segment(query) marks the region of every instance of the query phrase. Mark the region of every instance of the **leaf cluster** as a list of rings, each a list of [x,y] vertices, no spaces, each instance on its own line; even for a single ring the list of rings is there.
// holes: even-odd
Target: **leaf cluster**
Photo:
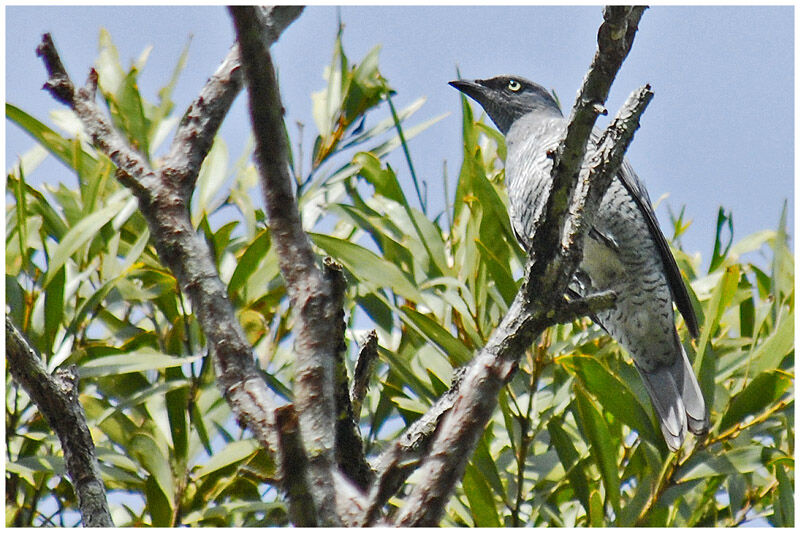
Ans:
[[[702,336],[692,342],[681,323],[679,330],[708,402],[712,425],[706,440],[691,443],[680,456],[668,453],[643,386],[627,355],[586,318],[552,328],[523,356],[518,372],[502,391],[497,411],[484,433],[442,524],[478,526],[653,526],[736,525],[760,515],[774,525],[793,526],[794,434],[794,264],[783,215],[777,227],[733,241],[731,214],[720,209],[710,267],[702,272],[700,257],[674,250],[699,314]],[[51,117],[63,134],[8,103],[6,116],[36,140],[35,148],[23,155],[7,175],[6,304],[8,314],[45,358],[48,370],[75,363],[83,380],[80,400],[86,410],[117,525],[263,526],[288,524],[287,507],[277,491],[275,458],[240,429],[214,383],[214,371],[201,331],[171,272],[160,262],[134,197],[115,180],[112,162],[94,150],[69,111]],[[454,371],[483,346],[515,296],[525,259],[509,223],[503,169],[505,146],[502,136],[475,116],[462,98],[463,160],[448,205],[434,220],[410,202],[401,175],[382,160],[391,151],[402,146],[411,161],[405,141],[442,117],[403,127],[424,100],[368,125],[392,91],[378,69],[378,48],[354,65],[345,56],[339,31],[325,89],[311,96],[317,132],[308,175],[303,176],[299,154],[294,162],[300,211],[316,249],[342,263],[348,283],[345,307],[350,372],[360,339],[373,327],[378,334],[380,358],[359,418],[367,455],[374,457],[448,389]],[[289,401],[293,396],[292,315],[264,214],[251,200],[256,177],[248,149],[232,163],[222,140],[217,139],[203,166],[192,201],[192,220],[214,250],[217,268],[272,391]],[[70,525],[76,522],[76,502],[57,440],[28,398],[6,375],[6,525]],[[136,81],[148,53],[124,70],[109,36],[103,31],[97,66],[102,97],[117,128],[150,160],[175,123],[170,96],[187,57],[184,51],[157,104],[146,102]],[[47,154],[56,158],[77,178],[78,186],[31,186],[26,178]],[[689,225],[682,213],[674,221],[676,243]],[[742,260],[757,249],[767,253],[758,264]],[[407,486],[389,504],[401,502]]]

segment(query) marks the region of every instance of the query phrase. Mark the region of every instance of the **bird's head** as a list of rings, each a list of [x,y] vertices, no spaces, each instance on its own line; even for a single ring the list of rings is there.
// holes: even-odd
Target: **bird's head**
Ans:
[[[550,114],[561,116],[561,112],[553,96],[543,87],[522,77],[504,75],[484,80],[459,80],[448,82],[452,86],[478,102],[484,109],[500,131],[505,135],[515,120],[533,111],[539,111]]]

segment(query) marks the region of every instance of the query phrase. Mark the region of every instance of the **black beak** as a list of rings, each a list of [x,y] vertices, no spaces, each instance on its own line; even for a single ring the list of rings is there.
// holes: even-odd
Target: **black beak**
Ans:
[[[453,87],[470,97],[478,101],[481,96],[485,94],[486,90],[485,86],[481,82],[481,80],[455,80],[448,83]]]

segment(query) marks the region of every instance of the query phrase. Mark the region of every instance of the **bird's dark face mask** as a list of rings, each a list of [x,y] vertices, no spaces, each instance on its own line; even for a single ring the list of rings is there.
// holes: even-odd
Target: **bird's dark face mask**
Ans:
[[[549,111],[561,116],[560,110],[555,100],[545,88],[524,78],[513,76],[500,76],[484,80],[455,80],[449,84],[479,103],[484,109],[500,131],[505,135],[515,120],[535,110]]]

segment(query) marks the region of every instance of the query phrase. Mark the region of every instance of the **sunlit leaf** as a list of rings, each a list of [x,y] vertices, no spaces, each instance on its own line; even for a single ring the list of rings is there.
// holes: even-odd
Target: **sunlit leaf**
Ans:
[[[758,413],[765,408],[782,397],[784,393],[793,386],[792,376],[780,371],[770,371],[760,374],[748,384],[746,388],[733,397],[728,408],[719,424],[719,431],[722,432],[734,424],[743,422],[746,416]]]
[[[680,483],[700,478],[741,473],[748,473],[762,467],[778,454],[777,450],[755,445],[750,445],[715,454],[705,451],[696,453],[682,466],[676,472],[675,480]]]
[[[611,505],[615,511],[619,513],[620,503],[620,488],[619,471],[616,458],[616,452],[617,446],[609,431],[607,423],[600,412],[581,387],[575,387],[576,411],[580,419],[590,445],[590,452],[594,458],[600,470],[606,492],[606,503]]]
[[[103,357],[88,361],[80,366],[80,373],[82,377],[90,377],[119,374],[174,367],[188,364],[201,358],[202,354],[185,357],[177,357],[164,354],[148,349],[143,349],[137,351],[124,354]]]

